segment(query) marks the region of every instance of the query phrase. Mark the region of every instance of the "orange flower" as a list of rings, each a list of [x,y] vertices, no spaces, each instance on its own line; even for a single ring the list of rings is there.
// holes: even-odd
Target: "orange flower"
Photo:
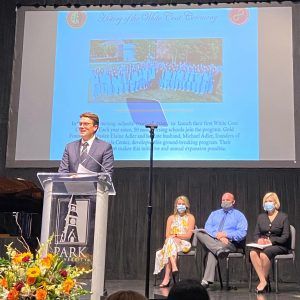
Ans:
[[[42,300],[46,299],[47,295],[47,291],[43,289],[38,289],[36,292],[36,300]]]
[[[41,273],[39,268],[37,267],[31,267],[30,269],[29,267],[26,273],[27,276],[30,277],[35,277],[35,278],[39,276],[40,274]]]
[[[7,299],[10,300],[17,300],[18,298],[18,294],[19,294],[17,290],[14,288],[12,288],[9,292],[7,296]]]
[[[28,285],[33,285],[36,281],[36,277],[27,277],[26,282]]]
[[[67,294],[69,294],[71,289],[73,288],[75,283],[74,282],[72,279],[68,278],[67,278],[63,284],[63,291]]]
[[[50,268],[53,260],[53,256],[52,254],[48,254],[47,257],[44,257],[41,262],[43,266],[47,267],[45,268]]]
[[[6,278],[4,277],[5,278],[1,278],[0,281],[0,285],[5,288],[9,287],[8,286],[8,283]]]

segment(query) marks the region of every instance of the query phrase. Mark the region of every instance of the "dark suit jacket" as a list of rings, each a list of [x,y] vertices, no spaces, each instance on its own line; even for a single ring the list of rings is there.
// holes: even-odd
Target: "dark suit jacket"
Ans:
[[[114,157],[113,152],[112,145],[96,137],[92,144],[88,153],[87,159],[81,164],[86,168],[94,172],[108,172],[111,176],[113,172]],[[58,171],[60,173],[76,173],[79,165],[80,159],[80,152],[81,140],[77,140],[66,145],[66,146]],[[103,167],[103,168],[95,161],[96,159]]]
[[[254,233],[254,240],[257,241],[261,237],[269,237],[273,245],[277,245],[282,246],[290,250],[290,225],[289,220],[287,214],[279,211],[273,222],[270,222],[267,213],[263,213],[259,215],[257,221]]]

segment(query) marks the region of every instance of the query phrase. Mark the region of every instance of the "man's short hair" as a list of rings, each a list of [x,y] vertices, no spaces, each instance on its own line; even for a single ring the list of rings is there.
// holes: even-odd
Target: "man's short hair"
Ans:
[[[80,118],[85,117],[86,117],[92,120],[93,121],[93,125],[97,125],[99,128],[99,119],[98,115],[95,114],[90,112],[84,112],[86,113],[82,113],[80,116]]]

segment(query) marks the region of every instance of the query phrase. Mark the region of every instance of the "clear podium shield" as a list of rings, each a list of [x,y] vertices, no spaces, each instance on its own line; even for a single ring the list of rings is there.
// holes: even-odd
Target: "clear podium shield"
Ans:
[[[46,243],[49,237],[53,236],[51,246],[54,251],[64,258],[66,262],[89,269],[93,269],[92,273],[87,275],[84,279],[92,293],[91,296],[85,299],[98,300],[103,295],[104,287],[107,224],[108,202],[108,196],[116,194],[110,175],[107,173],[38,173],[37,175],[44,190],[44,200],[41,238],[41,242]]]

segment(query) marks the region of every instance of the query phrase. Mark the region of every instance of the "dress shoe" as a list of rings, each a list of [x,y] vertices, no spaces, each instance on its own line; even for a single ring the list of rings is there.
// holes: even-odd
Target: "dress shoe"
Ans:
[[[231,252],[230,249],[226,248],[221,248],[217,250],[216,255],[217,257],[222,258],[228,256],[229,253]]]
[[[165,288],[170,286],[170,284],[171,280],[168,280],[170,281],[166,284],[160,284],[159,287],[161,288]]]
[[[267,287],[264,288],[260,290],[259,289],[255,289],[255,292],[258,294],[267,292]]]
[[[201,284],[203,288],[208,289],[209,287],[209,283],[206,283],[202,281]]]
[[[255,291],[257,294],[262,293],[263,293],[267,292],[268,288],[268,284],[266,284],[263,289],[257,289],[256,287]]]
[[[176,284],[178,281],[179,272],[177,271],[173,271],[172,274],[174,284]]]
[[[201,282],[202,287],[206,288],[205,289],[209,288],[210,285],[214,283],[213,282],[204,280],[203,278]]]

